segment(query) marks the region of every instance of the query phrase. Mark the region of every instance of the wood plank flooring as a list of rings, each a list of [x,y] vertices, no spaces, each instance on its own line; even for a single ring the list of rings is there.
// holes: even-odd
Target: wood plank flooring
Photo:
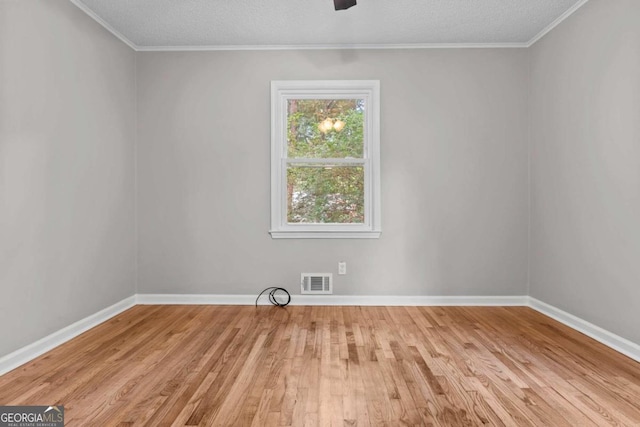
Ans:
[[[412,425],[429,426],[640,426],[640,364],[530,309],[522,307],[339,307],[137,306],[0,378],[0,404],[64,404],[67,426],[345,426]]]

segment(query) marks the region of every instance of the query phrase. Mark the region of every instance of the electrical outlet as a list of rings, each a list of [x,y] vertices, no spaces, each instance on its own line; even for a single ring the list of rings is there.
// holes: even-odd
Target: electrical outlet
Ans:
[[[347,273],[346,266],[346,262],[344,261],[342,261],[338,263],[338,274],[341,275],[346,275]]]

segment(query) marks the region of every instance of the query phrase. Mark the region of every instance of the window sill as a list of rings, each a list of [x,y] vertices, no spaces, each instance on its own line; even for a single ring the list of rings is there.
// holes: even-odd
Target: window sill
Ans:
[[[381,233],[380,231],[276,231],[272,230],[268,231],[273,239],[376,239],[380,237]]]

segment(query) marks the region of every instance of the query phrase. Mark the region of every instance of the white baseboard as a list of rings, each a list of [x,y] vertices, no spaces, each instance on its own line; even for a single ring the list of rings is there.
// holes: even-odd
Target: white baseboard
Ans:
[[[582,333],[607,346],[639,362],[640,362],[640,345],[637,344],[571,314],[549,304],[543,302],[532,297],[529,297],[529,307],[539,312],[564,324],[569,327]]]
[[[236,295],[190,294],[136,294],[136,304],[143,305],[252,305],[255,303],[256,295]]]
[[[529,297],[523,296],[376,296],[354,295],[292,295],[290,305],[297,305],[368,306],[527,306]],[[256,295],[223,295],[201,294],[137,294],[136,299],[137,304],[152,305],[164,304],[172,305],[255,305]],[[259,299],[259,305],[269,304],[266,294]]]
[[[33,343],[19,349],[0,358],[0,376],[32,360],[50,350],[68,341],[86,331],[102,323],[135,305],[135,297],[131,296],[113,305],[55,332]]]
[[[614,334],[560,309],[528,296],[381,296],[347,295],[292,295],[291,305],[372,306],[527,306],[576,330],[617,351],[635,360],[640,362],[640,345]],[[0,376],[54,348],[126,310],[137,305],[254,305],[256,295],[171,294],[136,294],[20,349],[0,358]],[[263,296],[258,302],[262,305],[269,304],[267,297]]]

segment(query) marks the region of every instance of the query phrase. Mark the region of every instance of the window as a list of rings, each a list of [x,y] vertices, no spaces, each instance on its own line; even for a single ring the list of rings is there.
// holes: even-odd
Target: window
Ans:
[[[271,234],[273,238],[378,238],[381,232],[380,209],[379,108],[379,81],[273,81],[271,85],[272,115],[271,168]]]

